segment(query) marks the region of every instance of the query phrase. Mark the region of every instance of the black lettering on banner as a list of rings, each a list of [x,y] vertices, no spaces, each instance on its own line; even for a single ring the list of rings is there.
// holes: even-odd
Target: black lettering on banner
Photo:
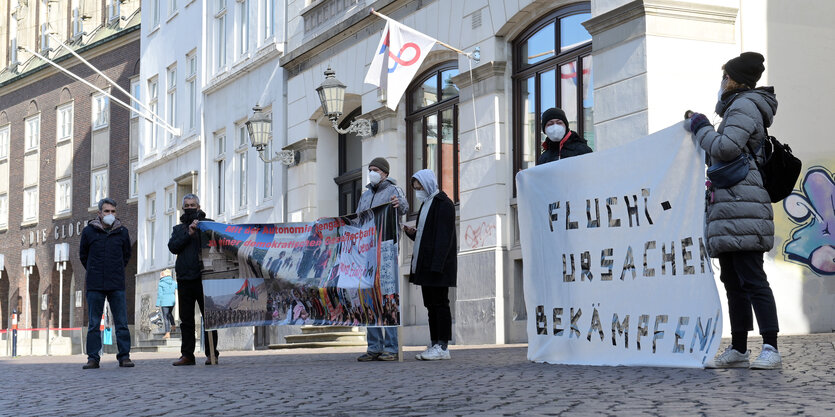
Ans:
[[[594,308],[590,327],[587,334],[587,340],[591,342],[592,334],[596,329],[599,334],[600,341],[604,341],[604,334],[600,320],[599,315],[597,308]]]
[[[595,197],[594,202],[595,219],[593,221],[591,214],[591,200],[587,199],[586,202],[586,209],[588,222],[587,224],[587,228],[596,228],[600,226],[600,220],[599,199]]]
[[[708,341],[708,335],[711,328],[712,318],[708,318],[705,328],[702,327],[701,317],[697,317],[696,325],[694,327],[694,335],[691,341],[690,350],[689,348],[690,353],[693,353],[695,344],[698,339],[699,342],[699,351],[703,351]]]
[[[544,311],[544,306],[540,305],[536,307],[536,326],[537,334],[547,334],[546,325],[547,327],[546,319]]]
[[[613,248],[608,248],[601,251],[601,267],[606,269],[601,274],[601,281],[611,281],[613,276],[612,272],[613,266],[613,260],[606,258],[613,256]]]
[[[644,314],[640,316],[638,322],[636,340],[637,350],[641,350],[641,336],[648,336],[648,329],[649,315]]]
[[[682,255],[683,275],[695,275],[695,267],[690,265],[686,262],[692,259],[692,252],[687,248],[693,245],[693,241],[691,237],[686,238],[682,239]]]
[[[675,259],[675,250],[674,241],[672,241],[669,254],[666,250],[666,243],[662,243],[662,275],[666,275],[666,267],[668,262],[670,263],[672,272],[671,275],[676,276]]]
[[[562,322],[563,308],[553,308],[553,336],[562,336],[564,332],[564,328],[562,328]]]
[[[659,330],[659,325],[667,323],[668,319],[668,315],[660,315],[656,317],[653,336],[652,345],[652,352],[656,354],[656,343],[658,339],[663,339],[665,333],[663,330]]]
[[[675,333],[675,340],[673,353],[681,353],[685,351],[685,345],[678,343],[684,339],[685,331],[682,327],[686,327],[689,323],[689,317],[679,317],[678,324]]]
[[[627,207],[627,216],[629,220],[629,226],[633,227],[632,219],[634,215],[635,221],[635,227],[640,226],[639,219],[638,209],[637,196],[633,195],[634,206],[630,204],[628,196],[624,196],[624,200]]]
[[[650,225],[654,224],[652,219],[650,216],[648,208],[649,207],[648,203],[648,199],[650,195],[650,190],[648,189],[642,189],[642,195],[644,199],[645,209],[645,215]]]
[[[581,334],[578,327],[578,321],[582,314],[582,311],[579,307],[575,316],[573,306],[570,310],[570,328],[569,339],[576,336],[578,339]]]
[[[575,282],[575,267],[574,254],[570,254],[570,261],[571,273],[569,274],[567,270],[568,266],[567,263],[566,254],[562,254],[563,266],[563,272],[564,270],[563,276],[564,282]]]
[[[707,263],[708,268],[712,273],[712,269],[708,252],[703,240],[701,237],[698,239],[699,243],[700,257],[701,269],[701,273],[705,273],[705,264]]]
[[[613,218],[613,213],[612,206],[617,205],[617,197],[610,197],[605,201],[607,201],[606,205],[608,214],[608,219],[609,227],[620,227],[621,223],[620,219]]]
[[[624,280],[627,269],[631,271],[633,280],[636,278],[636,268],[634,264],[634,257],[632,248],[629,246],[625,257],[624,264],[620,278],[622,280]]]
[[[651,249],[656,249],[656,241],[647,241],[644,246],[643,263],[644,268],[643,273],[643,277],[651,277],[655,276],[655,272],[654,268],[648,268],[647,252]]]
[[[548,208],[549,210],[549,224],[551,232],[555,231],[552,224],[558,220],[558,210],[560,207],[560,202],[558,201],[556,202],[550,203]]]
[[[566,200],[566,230],[573,230],[578,229],[578,221],[570,221],[570,202]]]
[[[590,270],[591,261],[590,252],[586,251],[581,253],[580,260],[581,258],[581,282],[587,279],[591,282],[593,278],[593,275]]]
[[[617,346],[616,339],[618,335],[623,335],[624,339],[624,348],[628,348],[628,339],[629,315],[625,316],[622,322],[619,322],[617,313],[614,313],[612,320],[612,342],[613,346]]]

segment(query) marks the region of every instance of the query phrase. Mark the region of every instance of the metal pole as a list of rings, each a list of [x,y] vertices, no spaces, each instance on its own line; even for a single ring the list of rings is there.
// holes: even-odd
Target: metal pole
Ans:
[[[63,292],[63,271],[66,267],[66,262],[58,262],[57,266],[59,273],[59,305],[58,324],[58,328],[61,329],[63,321],[62,320],[62,314],[63,308],[62,310]],[[60,329],[57,333],[60,338],[61,334],[61,330]]]

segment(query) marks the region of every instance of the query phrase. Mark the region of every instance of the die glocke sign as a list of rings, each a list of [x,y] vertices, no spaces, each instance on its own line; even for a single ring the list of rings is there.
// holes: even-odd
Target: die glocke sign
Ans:
[[[703,234],[704,198],[704,156],[679,123],[664,130],[617,148],[546,164],[522,171],[517,176],[519,221],[524,268],[524,291],[527,308],[528,359],[538,362],[595,365],[636,365],[702,367],[717,351],[721,335],[721,309]]]

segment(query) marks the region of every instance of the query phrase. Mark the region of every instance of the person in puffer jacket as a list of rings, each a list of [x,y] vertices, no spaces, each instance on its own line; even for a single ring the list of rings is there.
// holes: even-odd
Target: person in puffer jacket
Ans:
[[[718,100],[715,111],[723,119],[715,130],[703,114],[695,113],[685,123],[699,147],[705,150],[708,166],[733,160],[743,153],[753,154],[747,175],[742,181],[727,188],[720,188],[709,183],[706,198],[705,231],[709,255],[719,259],[721,280],[726,290],[732,338],[732,344],[711,362],[707,367],[724,368],[749,367],[753,369],[778,369],[782,367],[782,360],[777,348],[778,321],[775,300],[763,267],[763,254],[772,248],[774,241],[773,213],[770,198],[757,165],[764,162],[763,142],[767,137],[766,128],[771,125],[777,108],[777,102],[773,87],[754,88],[765,69],[763,56],[755,52],[745,52],[724,64]],[[752,308],[764,343],[761,353],[753,362],[749,362],[750,352],[747,348],[747,334],[753,327]]]

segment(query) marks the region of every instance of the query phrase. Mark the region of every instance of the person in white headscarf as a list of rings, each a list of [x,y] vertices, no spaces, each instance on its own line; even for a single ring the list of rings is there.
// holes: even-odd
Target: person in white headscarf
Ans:
[[[455,287],[457,280],[457,240],[455,230],[455,205],[446,194],[439,189],[436,177],[433,171],[425,169],[414,174],[411,179],[417,200],[421,202],[416,227],[404,226],[405,234],[414,241],[413,253],[411,264],[410,282],[421,287],[425,307],[427,307],[431,346],[415,357],[419,360],[447,360],[451,358],[448,349],[452,334],[452,321],[448,295],[450,287]]]

